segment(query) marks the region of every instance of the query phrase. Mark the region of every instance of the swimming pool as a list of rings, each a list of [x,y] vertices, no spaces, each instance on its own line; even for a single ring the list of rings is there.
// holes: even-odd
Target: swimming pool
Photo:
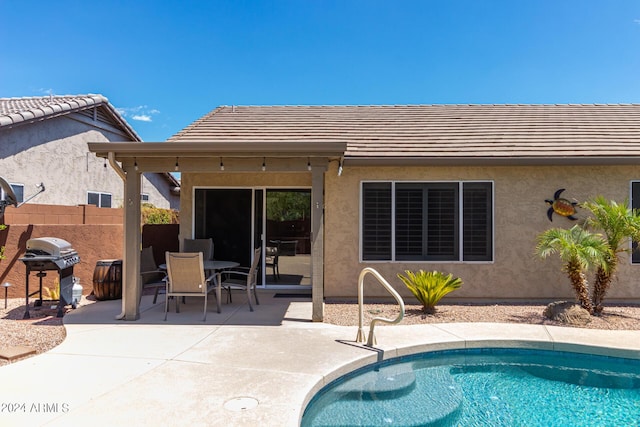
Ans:
[[[325,387],[311,400],[304,413],[301,427],[334,426],[488,426],[640,426],[640,360],[608,357],[556,351],[490,348],[484,349],[450,350],[425,353],[389,360],[360,369],[336,380]]]

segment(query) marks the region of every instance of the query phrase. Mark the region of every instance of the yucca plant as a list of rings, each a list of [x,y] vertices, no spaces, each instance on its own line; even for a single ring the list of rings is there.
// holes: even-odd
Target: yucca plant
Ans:
[[[461,278],[454,278],[452,274],[445,275],[444,273],[437,271],[433,271],[427,272],[421,269],[416,273],[405,269],[405,275],[399,274],[397,275],[423,306],[422,309],[425,314],[434,314],[436,310],[436,304],[447,294],[459,288],[462,284]]]

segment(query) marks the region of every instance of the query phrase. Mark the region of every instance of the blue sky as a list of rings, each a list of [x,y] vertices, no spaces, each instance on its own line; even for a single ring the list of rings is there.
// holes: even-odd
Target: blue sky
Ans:
[[[467,104],[488,103],[640,103],[640,0],[524,0],[512,1],[444,0],[370,0],[176,1],[172,0],[36,1],[0,0],[0,97],[12,97],[98,93],[107,97],[145,141],[163,141],[219,105]]]

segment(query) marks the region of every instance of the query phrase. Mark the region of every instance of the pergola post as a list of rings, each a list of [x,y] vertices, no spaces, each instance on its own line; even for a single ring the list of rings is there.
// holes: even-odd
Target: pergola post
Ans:
[[[317,322],[322,322],[324,317],[324,282],[323,275],[324,265],[323,261],[324,255],[324,232],[323,228],[324,220],[324,175],[327,169],[326,163],[320,165],[316,164],[312,165],[311,213],[311,229],[312,233],[311,240],[312,293],[312,321]]]
[[[122,289],[122,313],[116,318],[122,320],[133,321],[139,319],[139,303],[141,291],[141,287],[139,269],[139,257],[141,242],[140,220],[141,216],[140,190],[141,188],[141,173],[135,170],[131,165],[128,166],[122,165],[127,174],[124,186],[124,227]]]

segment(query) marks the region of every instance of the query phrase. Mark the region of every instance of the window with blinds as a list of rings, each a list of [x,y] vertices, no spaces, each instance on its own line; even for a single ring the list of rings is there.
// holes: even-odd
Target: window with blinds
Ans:
[[[431,261],[491,261],[493,253],[493,219],[492,182],[426,182],[422,183],[410,182],[365,182],[362,186],[362,248],[363,260]]]
[[[493,252],[493,232],[492,228],[493,224],[492,209],[492,187],[491,183],[483,182],[475,182],[471,183],[463,183],[463,222],[462,226],[463,232],[463,261],[486,261],[490,260]]]
[[[392,209],[391,186],[390,182],[377,182],[373,183],[364,183],[362,190],[362,249],[363,259],[372,260],[387,260],[391,259],[392,253]]]

